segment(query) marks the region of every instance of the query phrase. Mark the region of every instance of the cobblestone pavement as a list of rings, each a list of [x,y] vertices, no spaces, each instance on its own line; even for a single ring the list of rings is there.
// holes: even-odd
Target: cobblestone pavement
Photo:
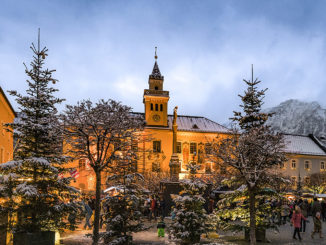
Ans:
[[[292,239],[293,231],[293,227],[288,223],[285,225],[279,227],[279,232],[271,231],[267,231],[267,239],[271,241],[268,243],[257,243],[263,245],[277,245],[281,244],[288,245],[292,245],[299,244],[304,245],[317,244],[321,245],[326,244],[326,223],[323,221],[323,233],[324,239],[319,238],[318,233],[313,240],[310,236],[313,229],[313,224],[311,216],[309,219],[310,223],[307,223],[307,228],[305,233],[301,233],[302,241]],[[167,236],[163,238],[158,238],[156,233],[155,224],[151,224],[154,226],[152,228],[146,231],[141,232],[134,234],[133,238],[135,243],[139,245],[144,245],[148,244],[159,245],[168,244],[173,245],[168,240]],[[91,244],[91,239],[85,237],[85,234],[91,233],[91,230],[86,231],[79,229],[73,232],[69,232],[62,234],[62,244],[69,245],[87,245]],[[220,233],[220,238],[212,240],[210,240],[211,244],[220,245],[243,245],[248,244],[243,237],[243,233],[228,233],[224,234]],[[205,241],[205,243],[209,243],[209,241]]]

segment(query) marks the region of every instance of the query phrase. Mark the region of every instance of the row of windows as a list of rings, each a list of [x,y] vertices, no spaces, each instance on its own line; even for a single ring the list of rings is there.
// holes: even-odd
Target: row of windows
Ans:
[[[310,170],[312,166],[311,161],[307,160],[305,160],[304,163],[304,169],[306,170]],[[297,161],[298,160],[293,159],[292,161],[291,159],[290,165],[291,169],[296,169],[298,164]],[[321,170],[325,170],[326,169],[326,165],[324,161],[321,161],[320,164],[320,168]],[[284,163],[283,162],[280,166],[281,168],[286,169],[286,167]]]
[[[189,146],[189,150],[187,146],[186,145],[184,149],[182,148],[182,144],[181,142],[177,142],[177,153],[181,153],[184,151],[189,151],[190,154],[197,154],[197,143],[191,142]],[[153,141],[153,152],[161,153],[161,141]],[[207,143],[205,145],[205,150],[206,154],[211,154],[211,144]],[[203,151],[202,149],[199,150]]]
[[[155,111],[159,111],[160,108],[160,111],[163,111],[163,104],[155,104],[151,103],[151,111],[153,111],[154,110],[154,106],[155,106]]]

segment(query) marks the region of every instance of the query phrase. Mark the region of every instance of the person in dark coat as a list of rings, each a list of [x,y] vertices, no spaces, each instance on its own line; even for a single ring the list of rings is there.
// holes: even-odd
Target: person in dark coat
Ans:
[[[313,216],[314,226],[314,230],[311,235],[312,240],[314,238],[314,234],[319,233],[320,238],[323,238],[322,233],[322,228],[321,217],[320,212],[317,212],[315,216]]]
[[[323,200],[322,199],[321,205],[321,209],[322,221],[324,221],[325,223],[326,219],[326,202]]]
[[[314,201],[312,207],[311,213],[312,211],[312,216],[315,217],[318,212],[321,213],[322,209],[321,204],[315,196]]]
[[[165,199],[162,197],[159,202],[160,208],[160,213],[163,218],[165,218],[165,210],[166,206]]]
[[[307,200],[305,199],[301,204],[300,208],[301,208],[302,215],[307,218],[308,216],[308,209],[309,205]],[[300,232],[305,232],[306,228],[306,220],[304,219],[300,220],[302,221],[301,226]]]
[[[91,229],[92,227],[90,223],[91,215],[92,217],[93,212],[91,208],[88,204],[88,202],[82,202],[82,203],[84,207],[86,220],[85,222],[84,229],[88,228]]]

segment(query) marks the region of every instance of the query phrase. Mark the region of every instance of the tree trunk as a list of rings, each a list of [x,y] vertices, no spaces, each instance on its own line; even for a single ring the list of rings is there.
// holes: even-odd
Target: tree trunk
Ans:
[[[100,211],[101,193],[101,172],[97,170],[96,172],[95,170],[96,176],[96,190],[95,209],[94,219],[93,238],[93,245],[97,245],[99,240],[99,229],[100,215]]]
[[[248,188],[249,197],[249,201],[250,219],[250,245],[256,245],[256,219],[255,198],[255,193],[253,189],[252,188]]]

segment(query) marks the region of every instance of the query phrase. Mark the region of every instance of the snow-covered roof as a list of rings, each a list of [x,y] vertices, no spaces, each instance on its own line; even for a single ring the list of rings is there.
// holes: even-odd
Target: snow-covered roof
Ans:
[[[227,133],[229,132],[228,128],[225,127],[211,120],[204,117],[194,116],[188,116],[178,115],[177,119],[178,131],[183,131],[204,132],[214,132]],[[169,128],[171,128],[172,130],[173,115],[168,115],[168,122]]]
[[[310,135],[309,136],[297,135],[285,134],[284,137],[285,147],[285,151],[283,152],[297,154],[309,155],[313,155],[326,156],[326,152],[325,151],[319,143],[318,145],[318,141],[314,136]]]
[[[230,133],[230,130],[226,127],[219,124],[211,120],[204,117],[196,116],[192,116],[178,115],[177,118],[178,131],[182,131],[203,132],[209,132],[216,133],[214,132],[223,133]],[[168,127],[154,126],[147,126],[150,128],[155,128],[172,130],[173,116],[174,115],[168,115]],[[144,116],[144,113],[134,112],[134,114],[136,114]]]

